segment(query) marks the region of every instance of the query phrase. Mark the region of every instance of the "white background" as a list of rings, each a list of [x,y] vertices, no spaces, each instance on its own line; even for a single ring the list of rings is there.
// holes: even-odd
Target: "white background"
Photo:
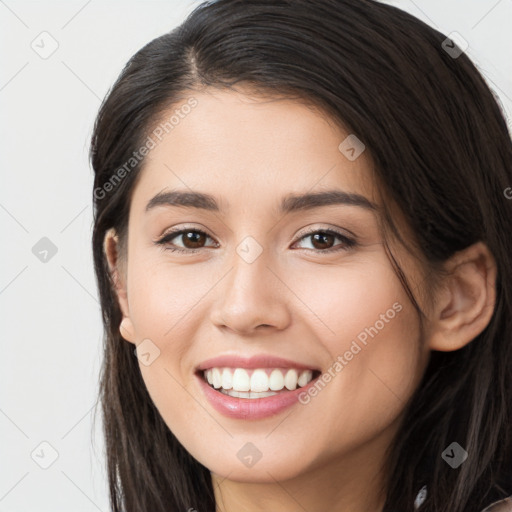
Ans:
[[[112,2],[96,0],[38,2],[0,0],[1,65],[0,70],[0,168],[2,184],[0,191],[0,223],[4,247],[0,275],[0,307],[2,326],[2,357],[0,363],[0,512],[108,511],[108,504],[100,416],[94,425],[92,411],[97,398],[102,342],[102,330],[91,253],[93,174],[88,161],[88,148],[94,119],[102,99],[131,55],[152,39],[166,33],[182,21],[199,2],[184,0]],[[468,52],[501,100],[512,121],[512,0],[399,0],[387,2],[405,9],[446,34],[457,31],[469,42]],[[58,252],[43,263],[31,250],[44,236],[51,240]],[[39,35],[46,30],[58,44],[57,50],[45,60],[32,49],[31,44],[51,48],[51,38]]]

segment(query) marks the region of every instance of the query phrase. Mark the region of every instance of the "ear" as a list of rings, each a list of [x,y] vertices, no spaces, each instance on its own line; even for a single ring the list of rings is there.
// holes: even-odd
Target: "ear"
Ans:
[[[494,257],[485,244],[480,241],[457,253],[445,263],[445,268],[448,273],[441,284],[435,298],[435,304],[427,331],[427,342],[431,350],[446,351],[454,351],[461,348],[469,343],[484,330],[490,321],[494,310],[496,295],[495,289],[497,272]]]
[[[127,341],[135,343],[135,333],[129,312],[129,307],[127,295],[126,276],[126,262],[121,261],[119,247],[119,238],[114,228],[110,228],[106,233],[104,239],[104,250],[115,291],[122,314],[122,320],[119,327],[121,336]]]

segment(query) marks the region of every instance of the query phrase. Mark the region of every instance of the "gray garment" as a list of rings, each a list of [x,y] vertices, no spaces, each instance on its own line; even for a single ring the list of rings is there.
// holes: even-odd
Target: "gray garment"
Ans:
[[[489,505],[484,509],[480,512],[512,512],[512,495],[506,498],[495,502]],[[414,509],[419,510],[421,506],[427,498],[427,487],[423,486],[418,493],[414,502]]]

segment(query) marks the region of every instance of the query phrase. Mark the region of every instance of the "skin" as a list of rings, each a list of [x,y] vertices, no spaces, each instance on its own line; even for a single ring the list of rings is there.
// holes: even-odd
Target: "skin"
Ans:
[[[146,157],[144,169],[135,187],[130,207],[127,254],[120,253],[117,236],[112,230],[105,238],[105,249],[123,314],[120,331],[125,341],[137,345],[149,338],[161,353],[149,366],[140,364],[144,382],[163,419],[186,449],[211,472],[219,512],[322,510],[351,512],[382,511],[386,483],[385,452],[398,428],[406,403],[420,382],[431,350],[455,350],[470,342],[488,324],[494,304],[495,264],[487,248],[481,242],[458,254],[445,265],[450,274],[436,290],[431,302],[418,300],[427,317],[422,333],[418,316],[387,259],[378,222],[378,212],[353,205],[331,205],[280,216],[276,209],[285,195],[335,189],[361,194],[378,206],[382,204],[367,151],[351,162],[337,148],[349,134],[319,112],[293,100],[261,100],[240,92],[208,89],[192,93],[199,103]],[[215,411],[205,399],[193,373],[197,364],[219,354],[272,354],[328,370],[365,328],[372,326],[396,302],[402,308],[307,405],[297,404],[274,417],[257,420],[230,419]],[[145,212],[148,201],[163,189],[206,192],[218,198],[224,213],[162,205]],[[174,227],[205,231],[208,236],[196,246],[178,234],[167,246],[200,248],[198,252],[185,254],[168,251],[154,242]],[[419,299],[426,295],[425,270],[404,248],[393,248]],[[317,246],[304,228],[333,229],[356,236],[357,246],[348,248],[334,236]],[[235,252],[239,243],[251,235],[264,251],[250,264]],[[253,443],[263,455],[255,465],[247,468],[236,455],[247,442]],[[326,253],[329,247],[341,249]]]

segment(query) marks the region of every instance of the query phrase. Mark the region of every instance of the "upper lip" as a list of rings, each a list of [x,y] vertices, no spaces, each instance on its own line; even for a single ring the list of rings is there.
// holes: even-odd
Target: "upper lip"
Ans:
[[[216,367],[247,368],[245,369],[268,368],[288,368],[307,369],[318,370],[314,366],[301,363],[287,359],[265,354],[257,355],[251,357],[247,357],[240,355],[231,355],[227,354],[218,356],[204,361],[197,366],[197,371],[200,371]]]

